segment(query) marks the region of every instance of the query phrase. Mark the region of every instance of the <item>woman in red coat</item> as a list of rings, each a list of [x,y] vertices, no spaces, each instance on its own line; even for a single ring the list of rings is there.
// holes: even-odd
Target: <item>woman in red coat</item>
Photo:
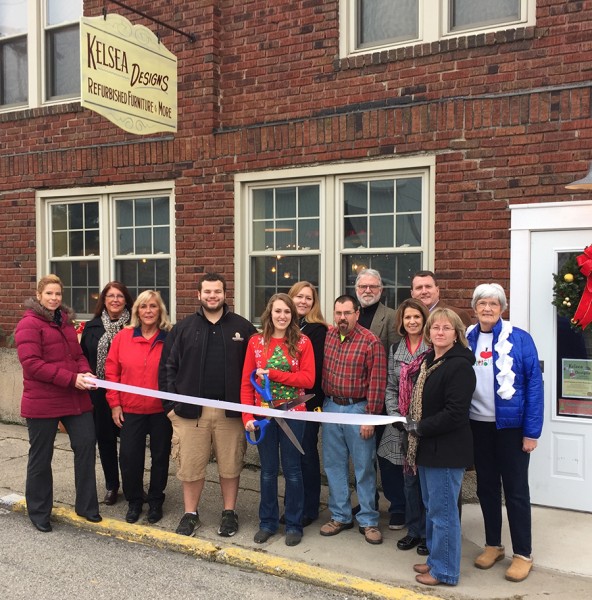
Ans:
[[[164,413],[162,402],[157,398],[113,390],[109,390],[106,395],[115,425],[121,430],[119,455],[124,494],[129,504],[125,521],[132,523],[138,521],[143,505],[143,479],[145,459],[146,435],[150,436],[151,467],[148,494],[149,509],[147,518],[150,523],[157,523],[163,516],[162,508],[165,497],[164,491],[167,484],[172,432],[171,422]],[[166,308],[159,292],[147,289],[139,295],[132,307],[130,325],[119,332],[114,338],[106,359],[105,372],[106,380],[151,389],[158,389],[158,368],[166,334],[172,328]]]
[[[52,530],[50,519],[53,502],[53,484],[51,464],[58,423],[62,422],[69,436],[74,455],[76,497],[75,506],[76,513],[92,522],[101,522],[97,497],[95,467],[95,437],[91,403],[85,376],[91,375],[89,365],[81,350],[73,323],[73,311],[62,304],[62,282],[56,275],[49,275],[39,280],[36,297],[25,301],[26,312],[16,327],[15,338],[18,355],[23,371],[24,388],[21,405],[21,416],[26,419],[30,444],[25,495],[29,517],[39,531],[48,532]]]

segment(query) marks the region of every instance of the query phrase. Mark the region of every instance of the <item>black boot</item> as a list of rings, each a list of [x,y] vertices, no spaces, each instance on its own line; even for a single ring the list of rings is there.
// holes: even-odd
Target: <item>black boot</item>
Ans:
[[[142,503],[130,503],[128,509],[126,516],[126,521],[129,523],[133,523],[137,522],[139,518],[142,511]]]

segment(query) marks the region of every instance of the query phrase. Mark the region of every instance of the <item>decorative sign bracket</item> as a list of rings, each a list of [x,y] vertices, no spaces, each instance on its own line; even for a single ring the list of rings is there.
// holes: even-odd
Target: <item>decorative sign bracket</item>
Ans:
[[[193,42],[197,42],[197,37],[193,34],[185,32],[166,23],[155,18],[150,16],[143,12],[133,8],[127,5],[123,2],[119,0],[104,0],[103,15],[106,19],[107,12],[106,3],[111,2],[134,13],[147,19],[159,25],[182,35],[188,38]],[[160,37],[157,33],[157,36],[160,40]]]

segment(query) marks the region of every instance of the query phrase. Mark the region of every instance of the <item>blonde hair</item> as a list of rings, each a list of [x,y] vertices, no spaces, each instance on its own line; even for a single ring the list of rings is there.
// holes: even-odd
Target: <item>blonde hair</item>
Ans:
[[[424,339],[428,344],[432,345],[432,341],[430,335],[430,329],[434,322],[440,320],[448,320],[454,329],[457,337],[457,341],[464,347],[468,347],[468,343],[465,334],[465,326],[458,315],[455,312],[448,308],[436,308],[430,313],[425,325],[424,332]]]
[[[328,325],[325,320],[321,310],[317,291],[314,285],[307,281],[299,281],[290,288],[288,295],[293,299],[305,288],[310,288],[312,293],[313,303],[310,311],[304,318],[309,323],[320,323],[326,325]]]
[[[56,274],[50,274],[45,276],[40,279],[37,285],[37,293],[41,294],[47,285],[56,284],[60,286],[63,292],[63,284],[61,280]]]
[[[129,328],[135,328],[141,326],[141,322],[139,316],[139,309],[141,305],[147,303],[150,299],[154,298],[159,306],[159,316],[160,318],[158,326],[160,330],[169,331],[172,327],[166,307],[159,292],[155,290],[145,290],[139,294],[134,303],[131,310],[131,316]]]

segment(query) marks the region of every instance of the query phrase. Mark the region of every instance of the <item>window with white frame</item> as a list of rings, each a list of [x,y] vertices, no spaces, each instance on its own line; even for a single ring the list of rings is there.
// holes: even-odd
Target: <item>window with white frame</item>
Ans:
[[[530,25],[534,25],[535,19],[536,0],[436,0],[344,0],[340,0],[340,47],[342,56],[369,52],[422,43],[429,43],[443,39]]]
[[[237,177],[237,254],[240,262],[237,272],[237,290],[245,290],[236,297],[237,309],[253,322],[258,322],[269,297],[277,292],[287,292],[294,283],[304,279],[317,286],[327,314],[334,297],[345,292],[353,294],[356,276],[364,267],[380,270],[385,289],[383,299],[388,306],[395,307],[410,294],[410,278],[413,273],[430,265],[432,242],[430,164],[422,167],[404,168],[413,162],[388,161],[377,161],[370,170],[368,163],[351,165],[349,174],[340,164],[338,173],[331,173],[331,168],[316,167],[311,169],[291,170],[285,179],[274,179],[274,173],[241,175]],[[403,168],[393,169],[394,164],[401,164]]]
[[[83,318],[93,314],[101,288],[110,280],[118,280],[125,284],[134,298],[144,289],[158,289],[170,313],[174,313],[173,300],[173,263],[171,251],[173,244],[172,218],[173,202],[171,185],[168,189],[117,191],[62,196],[59,192],[39,193],[39,206],[41,229],[38,234],[44,254],[40,257],[39,268],[41,272],[51,272],[59,276],[64,284],[64,302],[73,307],[77,314]]]
[[[82,15],[83,0],[2,0],[0,4],[0,109],[11,110],[25,107],[33,108],[49,102],[68,100],[80,97],[80,65],[79,20]]]

